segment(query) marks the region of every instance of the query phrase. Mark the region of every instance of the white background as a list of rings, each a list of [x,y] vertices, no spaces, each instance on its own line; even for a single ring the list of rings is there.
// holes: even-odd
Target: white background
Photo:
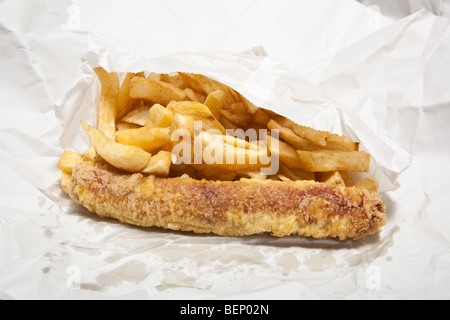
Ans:
[[[34,1],[0,0],[0,298],[32,299],[123,298],[169,299],[174,298],[253,298],[298,299],[302,298],[351,299],[367,298],[384,299],[450,298],[450,230],[448,122],[450,118],[450,38],[449,1],[362,1],[365,5],[353,0],[205,1]],[[342,244],[292,239],[283,240],[262,236],[240,239],[190,235],[135,228],[97,219],[72,204],[60,191],[58,171],[54,168],[62,150],[59,139],[62,129],[55,116],[55,105],[82,77],[80,70],[85,52],[101,48],[119,52],[130,52],[150,58],[178,52],[240,52],[259,46],[269,57],[283,62],[349,111],[359,114],[402,153],[410,155],[410,166],[398,177],[398,190],[382,194],[388,204],[388,225],[382,237]]]

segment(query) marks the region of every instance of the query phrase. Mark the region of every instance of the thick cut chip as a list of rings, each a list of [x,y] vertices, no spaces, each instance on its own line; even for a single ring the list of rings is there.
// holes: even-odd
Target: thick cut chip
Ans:
[[[280,163],[279,172],[282,175],[288,178],[293,181],[306,180],[312,180],[314,181],[316,177],[314,173],[306,171],[302,169],[290,168],[286,165],[284,163]]]
[[[104,162],[104,160],[98,154],[96,151],[94,146],[92,145],[82,154],[85,159],[88,160],[96,162]]]
[[[240,178],[256,179],[263,180],[267,180],[268,178],[268,176],[260,171],[260,170],[255,171],[245,170],[240,170],[242,171],[238,171],[238,176],[242,177]]]
[[[195,144],[195,148],[194,153],[202,156],[202,162],[210,166],[232,171],[241,170],[248,170],[253,171],[266,166],[263,161],[267,155],[265,150],[261,151],[236,147],[234,144],[227,144],[221,136],[210,134],[204,131],[195,138],[201,140],[201,144]],[[201,146],[201,149],[196,148]]]
[[[197,170],[201,177],[203,179],[219,181],[232,181],[237,175],[236,171],[231,171],[224,169],[211,166],[203,164],[199,164],[195,165],[194,163],[193,167]]]
[[[297,150],[299,163],[298,161],[299,167],[305,170],[313,172],[327,172],[343,170],[343,171],[364,172],[369,172],[370,156],[367,152],[358,152],[354,151],[350,152],[326,150],[312,151],[305,151]]]
[[[144,77],[144,73],[127,73],[120,87],[119,91],[118,100],[117,119],[121,119],[130,111],[138,105],[140,101],[139,99],[135,99],[130,96],[130,84],[132,79],[137,76]]]
[[[342,176],[339,171],[333,171],[329,172],[317,173],[316,176],[317,177],[319,182],[322,182],[327,184],[336,186],[337,185],[346,186],[345,182]]]
[[[185,73],[181,73],[180,71],[179,75],[189,87],[199,92],[201,92],[207,95],[214,91],[218,90],[218,83],[215,81],[205,76],[197,74]]]
[[[194,135],[195,137],[194,130],[194,126],[195,118],[192,116],[183,115],[179,113],[174,113],[174,114],[170,130],[172,134],[176,131],[178,131],[181,135],[182,131],[186,131],[189,135],[189,139],[193,139]]]
[[[164,146],[170,142],[170,128],[161,128],[157,127],[153,128],[143,127],[142,128],[125,130],[118,131],[116,134],[118,142],[125,145],[133,145],[138,146],[149,153],[153,153]]]
[[[69,151],[64,151],[57,165],[57,168],[66,173],[71,174],[72,172],[73,167],[78,163],[83,161],[86,159],[80,154],[75,152]]]
[[[320,131],[315,129],[304,126],[299,125],[292,121],[269,110],[264,110],[265,113],[269,115],[271,119],[275,120],[278,124],[284,127],[291,129],[294,133],[300,137],[309,141],[315,144],[323,147],[326,146],[326,140],[328,133],[324,131]]]
[[[242,95],[240,94],[239,93],[242,102],[245,106],[246,107],[248,112],[253,115],[259,108],[256,106]]]
[[[130,94],[132,98],[149,100],[155,103],[159,103],[163,105],[167,105],[170,101],[182,101],[185,99],[186,95],[184,91],[170,84],[163,82],[159,81],[155,81],[139,77],[134,77],[131,82]]]
[[[81,123],[83,128],[87,134],[97,153],[107,162],[116,168],[130,172],[139,172],[147,166],[151,157],[151,154],[145,151],[140,147],[131,145],[123,145],[112,140],[96,129],[90,126],[83,121]]]
[[[308,141],[310,143],[303,146],[302,149],[311,151],[318,150],[329,150],[352,151],[358,151],[359,147],[359,142],[354,142],[345,136],[342,136],[325,131],[321,131],[308,127],[299,125],[292,121],[286,118],[266,110],[266,114],[270,114],[274,121],[276,121],[277,125],[282,127],[291,129],[297,136]]]
[[[222,90],[218,90],[209,94],[206,99],[205,104],[209,109],[213,115],[216,119],[220,120],[221,116],[221,112],[223,108],[224,101],[225,95],[223,91]]]
[[[299,163],[298,155],[295,148],[288,144],[280,140],[275,144],[274,138],[268,135],[267,138],[268,149],[272,156],[278,157],[279,160],[290,168],[302,169]]]
[[[137,124],[125,122],[120,121],[116,123],[117,132],[118,131],[131,129],[135,129],[143,127],[142,126]]]
[[[148,117],[145,123],[145,127],[151,128],[158,127],[164,128],[169,127],[171,126],[173,119],[173,113],[169,110],[163,106],[159,104],[154,104],[150,109],[148,113]]]
[[[327,135],[328,133],[323,131],[319,131],[309,127],[303,126],[297,124],[293,124],[295,125],[292,125],[292,130],[299,136],[309,141],[319,145],[322,146],[326,146],[326,141]]]
[[[260,151],[260,150],[259,146],[255,143],[250,143],[247,141],[243,139],[230,135],[222,135],[221,137],[224,143],[240,148],[248,149],[251,150]]]
[[[141,171],[144,173],[146,173],[158,176],[165,177],[169,175],[170,170],[172,161],[171,160],[171,152],[167,151],[159,151],[156,155],[152,156],[146,168]]]
[[[161,74],[161,81],[172,84],[174,86],[183,90],[189,87],[182,77],[182,76],[177,73],[177,74],[170,75],[168,74]]]
[[[148,75],[147,79],[155,81],[161,81],[161,74],[153,72],[152,72]]]
[[[233,89],[226,85],[202,75],[186,73],[179,73],[180,75],[191,88],[206,95],[208,95],[218,90],[224,91],[223,106],[221,113],[228,118],[228,121],[240,126],[246,126],[251,120],[251,115],[247,108],[246,104],[241,100],[241,96]]]
[[[348,171],[339,171],[339,173],[344,182],[345,186],[349,187],[354,185],[353,183],[353,179],[351,175],[350,175]]]
[[[379,181],[374,178],[370,178],[370,177],[362,180],[355,184],[356,187],[359,187],[364,188],[371,191],[378,192],[379,186]]]
[[[149,116],[149,111],[151,107],[151,106],[144,103],[142,103],[133,109],[123,117],[121,121],[124,122],[132,124],[136,124],[142,126],[144,126]]]
[[[291,145],[297,149],[306,150],[317,150],[318,146],[305,139],[298,136],[292,129],[282,126],[274,120],[270,120],[267,124],[267,127],[272,130],[279,130],[279,136]]]
[[[98,67],[94,69],[100,81],[101,85],[101,94],[99,111],[98,118],[98,130],[104,134],[111,139],[115,139],[115,132],[116,128],[115,124],[117,115],[118,104],[119,86],[119,79],[117,73],[111,72],[107,72],[104,68]]]
[[[355,142],[351,140],[345,136],[340,136],[336,134],[329,133],[326,140],[326,149],[332,150],[349,151],[358,151],[359,149],[359,142]]]
[[[186,100],[191,101],[202,103],[204,103],[206,99],[206,95],[205,95],[190,88],[183,89],[186,94]]]
[[[167,105],[167,109],[173,113],[179,113],[183,115],[193,116],[197,119],[201,119],[211,117],[212,114],[208,107],[200,103],[192,101],[184,101],[182,102],[171,102]]]
[[[257,124],[266,126],[271,119],[269,115],[261,108],[258,108],[252,115],[252,121]]]
[[[196,102],[190,101],[184,101],[182,102],[171,102],[167,107],[167,109],[175,114],[177,113],[186,117],[192,117],[196,121],[201,121],[201,129],[206,130],[214,129],[219,130],[222,134],[226,134],[226,130],[223,126],[212,114],[208,107],[202,104]],[[200,123],[197,123],[197,128],[200,124]]]

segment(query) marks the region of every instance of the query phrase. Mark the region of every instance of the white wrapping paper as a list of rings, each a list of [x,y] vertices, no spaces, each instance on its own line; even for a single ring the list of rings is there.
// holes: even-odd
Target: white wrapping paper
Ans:
[[[297,11],[303,26],[319,26],[320,41],[306,49],[294,48],[299,57],[281,55],[275,35],[262,36],[247,29],[244,34],[257,35],[270,57],[231,53],[181,53],[165,55],[163,41],[179,51],[191,49],[188,45],[173,46],[169,31],[165,30],[166,40],[152,36],[159,46],[134,47],[129,38],[120,43],[116,32],[108,33],[108,17],[119,16],[121,5],[114,3],[109,9],[109,15],[100,22],[89,18],[96,11],[81,1],[71,3],[39,1],[35,6],[45,5],[49,14],[36,15],[20,1],[0,3],[0,77],[2,108],[0,145],[2,182],[0,189],[0,298],[62,299],[101,298],[191,299],[244,298],[292,299],[309,298],[345,299],[360,298],[450,298],[450,277],[448,185],[445,178],[449,176],[448,121],[450,117],[450,62],[450,21],[423,10],[395,22],[380,16],[368,23],[362,16],[373,18],[372,12],[352,1],[321,1],[280,2],[280,10],[269,13],[262,9],[269,4],[247,3],[252,10],[240,9],[246,25],[262,23],[253,12],[260,13],[292,38],[307,40],[306,32],[291,30],[285,21]],[[362,142],[373,157],[372,172],[382,183],[382,195],[387,205],[388,224],[380,234],[360,241],[321,241],[292,237],[278,239],[266,235],[236,238],[173,232],[155,228],[144,229],[98,218],[70,200],[59,187],[59,173],[55,166],[64,148],[82,152],[88,142],[79,125],[79,119],[95,122],[99,86],[90,67],[98,64],[115,71],[188,71],[206,74],[235,88],[257,105],[272,109],[302,123],[348,135]],[[123,35],[146,21],[143,13],[122,29]],[[308,13],[319,11],[334,14],[337,20],[331,20],[324,14],[318,25],[316,18],[308,20]],[[188,33],[200,30],[201,24],[190,26],[177,21]],[[288,61],[291,67],[271,58],[271,52]],[[345,25],[334,24],[341,16],[352,22]],[[222,44],[213,47],[226,50],[239,48]],[[224,37],[238,32],[231,28]],[[158,3],[160,9],[173,6]]]

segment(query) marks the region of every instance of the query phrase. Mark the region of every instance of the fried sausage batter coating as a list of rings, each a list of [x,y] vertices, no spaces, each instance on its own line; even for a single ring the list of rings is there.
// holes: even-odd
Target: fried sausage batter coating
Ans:
[[[102,217],[110,217],[128,223],[144,227],[155,226],[173,230],[190,231],[197,233],[212,233],[224,236],[239,236],[266,233],[279,237],[291,235],[304,236],[320,239],[331,237],[342,239],[360,239],[375,233],[386,224],[385,205],[378,194],[361,188],[333,186],[312,181],[282,182],[267,180],[245,179],[230,182],[198,180],[187,178],[159,178],[138,173],[132,174],[123,172],[104,164],[85,161],[74,166],[71,175],[63,173],[62,186],[72,199]]]

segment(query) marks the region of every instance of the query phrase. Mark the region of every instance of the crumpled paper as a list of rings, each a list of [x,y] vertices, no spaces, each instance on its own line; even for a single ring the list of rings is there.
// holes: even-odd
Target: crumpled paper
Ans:
[[[450,1],[446,0],[398,0],[394,1],[378,0],[357,0],[360,2],[371,7],[386,16],[396,19],[403,18],[424,9],[429,11],[436,15],[445,17],[450,18]]]
[[[20,24],[12,23],[21,11],[8,10],[9,16],[0,13],[0,37],[2,101],[9,107],[0,120],[0,167],[3,183],[0,190],[0,298],[63,299],[102,298],[177,299],[257,299],[448,298],[450,257],[448,188],[444,178],[449,176],[447,140],[450,134],[447,124],[450,119],[449,71],[450,41],[449,20],[422,10],[395,22],[382,18],[375,29],[356,28],[358,36],[351,37],[353,25],[342,26],[343,41],[331,47],[312,46],[304,56],[297,47],[298,65],[290,55],[290,67],[270,57],[277,42],[263,43],[269,57],[258,55],[221,53],[175,54],[146,59],[136,54],[120,53],[122,48],[95,51],[81,39],[86,36],[97,45],[113,47],[113,35],[107,40],[99,30],[108,24],[88,25],[82,2],[74,2],[67,14],[71,19],[80,15],[81,24],[67,24],[73,31],[70,37],[57,28],[40,33],[33,31],[46,24],[37,16]],[[99,85],[90,67],[97,64],[118,71],[190,71],[205,74],[232,86],[254,103],[316,127],[346,134],[357,140],[373,155],[373,174],[382,181],[382,195],[387,205],[388,224],[380,234],[358,241],[318,240],[290,237],[280,239],[264,235],[236,238],[175,232],[154,228],[144,229],[98,218],[68,198],[59,185],[59,172],[55,166],[64,148],[82,152],[88,142],[79,125],[79,119],[94,123]],[[348,2],[323,1],[286,3],[278,14],[281,26],[297,9],[306,8],[341,13],[351,7],[351,16],[365,16],[366,8],[359,10]],[[77,54],[62,63],[57,53],[67,46],[83,55],[82,67],[73,83],[59,83],[52,65],[67,66],[64,71],[73,73]],[[50,14],[47,19],[62,24],[67,17]],[[325,15],[318,31],[325,37],[328,29]],[[58,6],[49,6],[50,13],[55,12],[66,4],[58,1]],[[366,21],[355,19],[355,26],[367,27]],[[126,42],[127,51],[138,49]],[[55,51],[47,52],[44,44],[50,45]]]

